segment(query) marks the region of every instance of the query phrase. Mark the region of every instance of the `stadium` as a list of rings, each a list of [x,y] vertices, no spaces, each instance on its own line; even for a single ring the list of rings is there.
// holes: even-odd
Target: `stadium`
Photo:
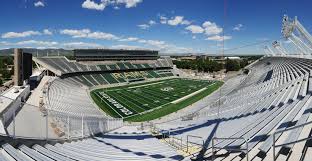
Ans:
[[[253,62],[231,77],[208,79],[190,75],[176,66],[170,56],[160,56],[158,51],[150,50],[86,49],[74,49],[72,57],[64,56],[35,56],[35,53],[27,53],[20,49],[14,49],[14,86],[1,93],[0,100],[1,114],[0,131],[1,137],[0,160],[9,161],[15,160],[19,161],[34,160],[42,161],[53,160],[101,161],[110,160],[120,161],[125,160],[141,161],[217,160],[251,160],[255,161],[266,160],[308,161],[312,159],[311,137],[312,133],[312,37],[295,16],[293,20],[284,15],[282,25],[282,36],[290,42],[297,50],[297,54],[290,54],[277,40],[270,46],[265,46],[266,55]]]

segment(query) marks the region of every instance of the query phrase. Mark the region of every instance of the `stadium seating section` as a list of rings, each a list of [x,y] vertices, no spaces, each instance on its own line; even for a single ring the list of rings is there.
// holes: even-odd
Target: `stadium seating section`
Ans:
[[[188,135],[194,135],[205,138],[206,147],[209,149],[206,153],[198,153],[197,157],[209,158],[213,157],[211,151],[212,146],[211,142],[213,136],[224,138],[235,138],[227,140],[215,140],[215,147],[222,149],[217,149],[214,156],[218,160],[237,160],[246,159],[246,150],[241,151],[232,149],[242,149],[246,148],[244,140],[239,138],[245,138],[248,143],[248,151],[249,159],[258,160],[272,160],[273,144],[273,133],[279,130],[283,130],[289,127],[302,124],[312,120],[311,110],[312,108],[312,99],[311,95],[312,89],[312,59],[286,58],[276,58],[265,58],[261,60],[252,67],[249,76],[234,90],[225,96],[225,100],[219,105],[203,109],[196,113],[192,113],[192,118],[188,120],[174,120],[158,125],[158,129],[175,131],[175,137],[185,137]],[[286,144],[276,148],[276,156],[280,160],[288,160],[290,161],[303,159],[312,155],[309,140],[302,143],[286,145],[287,143],[306,138],[311,135],[311,125],[286,132],[279,133],[275,135],[275,142],[278,144]]]
[[[311,124],[285,132],[278,133],[273,136],[275,132],[312,121],[312,59],[277,57],[264,57],[249,67],[250,73],[237,83],[233,83],[233,87],[229,87],[236,78],[229,79],[221,89],[223,97],[215,104],[211,102],[199,102],[204,106],[195,111],[190,108],[185,110],[178,115],[168,116],[167,121],[155,120],[154,126],[163,133],[170,131],[172,137],[185,139],[191,135],[202,139],[205,148],[183,157],[176,152],[174,147],[160,141],[149,134],[143,135],[135,135],[133,131],[126,131],[128,135],[116,134],[112,138],[113,131],[105,135],[71,142],[53,144],[29,145],[19,144],[14,147],[10,144],[3,144],[0,156],[0,160],[135,160],[188,160],[192,159],[209,160],[213,157],[217,160],[245,160],[247,156],[252,160],[273,160],[273,149],[276,154],[277,160],[295,161],[300,160],[311,160],[312,153],[311,142],[304,139],[311,136]],[[50,108],[79,115],[84,114],[92,116],[104,115],[91,103],[85,89],[81,85],[92,87],[98,85],[120,83],[135,79],[163,78],[173,75],[170,69],[156,69],[159,67],[172,66],[168,61],[158,61],[153,64],[137,64],[126,62],[120,62],[115,64],[90,66],[68,61],[63,58],[41,59],[50,66],[65,73],[72,73],[84,71],[106,71],[102,73],[85,73],[63,78],[56,78],[49,87],[49,96]],[[227,139],[214,140],[215,153],[212,153],[212,140],[214,136]],[[272,149],[273,142],[284,145]],[[237,138],[245,138],[249,149],[245,149],[245,140]],[[301,140],[302,142],[294,144],[286,144]],[[190,143],[190,146],[200,145],[200,143]],[[126,71],[129,69],[135,69],[138,71]],[[182,151],[187,144],[182,144]],[[177,144],[173,140],[170,145]]]
[[[170,58],[159,59],[155,61],[154,61],[150,64],[146,63],[124,62],[112,62],[108,64],[90,65],[83,64],[75,61],[70,61],[64,57],[37,57],[39,58],[35,58],[35,61],[50,68],[51,68],[55,69],[59,71],[63,74],[72,73],[82,72],[99,71],[108,71],[139,70],[147,69],[166,68],[170,68],[173,66],[172,62]]]
[[[172,161],[179,160],[183,159],[183,156],[177,154],[173,149],[154,138],[146,138],[141,140],[133,139],[115,139],[99,137],[96,137],[92,139],[87,139],[80,141],[69,143],[60,144],[58,143],[54,145],[48,144],[42,146],[38,144],[33,145],[31,148],[25,145],[21,145],[16,149],[9,144],[1,145],[3,149],[0,154],[0,159],[4,161],[9,160],[17,160],[21,161],[26,160],[30,160],[51,161],[56,160],[63,161],[86,160],[112,160],[116,161],[129,160],[145,160],[150,161],[154,160],[167,161]]]

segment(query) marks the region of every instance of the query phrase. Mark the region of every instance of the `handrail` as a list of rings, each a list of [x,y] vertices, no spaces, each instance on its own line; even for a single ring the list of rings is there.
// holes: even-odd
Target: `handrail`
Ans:
[[[162,140],[163,138],[165,142],[167,142],[165,138],[166,137],[168,137],[168,144],[174,146],[174,147],[179,148],[179,147],[175,146],[174,141],[175,138],[177,140],[180,141],[180,147],[181,151],[183,148],[183,140],[182,136],[179,138],[174,136],[174,135],[178,135],[178,133],[173,132],[169,130],[163,130],[162,133]],[[171,138],[171,142],[170,140]]]
[[[218,137],[213,137],[212,140],[212,161],[216,160],[215,159],[215,149],[221,149],[234,150],[243,151],[241,152],[246,151],[246,157],[247,161],[249,161],[249,154],[248,139],[246,139],[243,137],[230,137],[226,138]],[[246,145],[246,148],[244,149],[240,148],[236,149],[231,149],[223,147],[224,148],[220,147],[215,147],[214,140],[243,140]]]
[[[298,125],[291,127],[281,130],[279,130],[273,133],[273,141],[272,145],[273,147],[273,161],[277,160],[276,159],[276,148],[279,147],[287,145],[295,144],[301,142],[306,141],[312,139],[312,137],[309,137],[295,141],[290,142],[282,144],[276,145],[275,141],[276,141],[275,135],[281,133],[292,130],[302,127],[303,127],[307,125],[312,124],[312,121],[311,121]]]
[[[201,139],[202,141],[202,147],[204,147],[204,141],[203,137],[199,136],[191,135],[187,135],[187,142],[186,140],[187,148],[187,153],[189,150],[189,143],[192,143],[198,145],[200,144],[189,141],[189,137],[194,138]]]
[[[309,124],[312,124],[312,121],[311,121],[298,125],[291,127],[281,130],[276,131],[274,134],[282,133],[286,131],[292,130],[297,128],[305,126]]]

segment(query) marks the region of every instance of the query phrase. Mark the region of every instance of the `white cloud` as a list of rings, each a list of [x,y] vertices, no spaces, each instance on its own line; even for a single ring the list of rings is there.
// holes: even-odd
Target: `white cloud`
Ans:
[[[61,30],[60,33],[63,34],[72,36],[73,38],[86,37],[87,37],[87,34],[91,32],[89,29],[76,30],[74,29],[63,29],[65,30]]]
[[[34,6],[37,7],[45,7],[45,5],[42,1],[38,1],[34,3]]]
[[[77,48],[81,49],[90,48],[106,48],[103,45],[95,43],[78,42],[68,42],[70,43],[65,43],[62,45],[66,48],[71,49],[77,49]]]
[[[216,23],[208,21],[205,21],[202,26],[203,26],[204,30],[205,30],[205,34],[208,35],[215,35],[220,34],[223,30],[222,28],[217,26]]]
[[[135,7],[140,3],[144,1],[142,0],[101,0],[101,1],[97,3],[96,1],[92,0],[85,0],[82,4],[82,8],[84,8],[94,10],[103,11],[106,7],[110,5],[113,6],[114,9],[120,9],[118,5],[125,5],[126,8],[130,8]]]
[[[162,50],[161,52],[168,53],[193,53],[195,52],[193,48],[181,47],[173,45],[169,46],[171,47]]]
[[[48,35],[53,35],[53,34],[50,30],[46,29],[44,29],[43,32],[43,34]]]
[[[93,32],[89,29],[76,30],[72,29],[65,29],[60,31],[61,34],[72,36],[74,38],[85,38],[96,39],[111,40],[115,40],[119,39],[118,37],[110,33],[100,32],[99,31]]]
[[[16,45],[29,45],[44,46],[48,46],[46,47],[58,45],[58,42],[52,41],[42,41],[32,40],[29,40],[25,41],[21,41],[16,43]]]
[[[155,21],[151,20],[147,23],[150,25],[155,25],[157,23]]]
[[[165,45],[165,42],[164,41],[154,40],[147,40],[146,43],[153,46],[161,47]]]
[[[82,8],[90,9],[94,10],[98,10],[103,11],[107,5],[107,1],[103,1],[103,0],[99,3],[97,3],[91,0],[85,0],[82,4]]]
[[[156,50],[157,50],[164,53],[177,53],[190,52],[194,50],[192,48],[180,47],[179,47],[175,45],[166,43],[165,41],[157,40],[145,40],[141,39],[137,41],[140,43],[142,43],[148,46],[146,46],[147,49]]]
[[[151,26],[146,24],[140,24],[142,25],[137,25],[139,28],[145,30],[149,28]]]
[[[232,29],[235,31],[240,31],[243,26],[242,24],[238,24]]]
[[[193,34],[197,34],[205,32],[204,31],[204,29],[200,26],[195,25],[191,25],[185,28],[185,29],[192,32]]]
[[[183,25],[190,25],[191,23],[191,21],[187,20],[185,20],[183,16],[179,16],[171,17],[171,19],[169,19],[166,17],[162,15],[159,15],[161,25],[162,24],[167,24],[172,26]]]
[[[136,7],[137,5],[138,4],[144,1],[142,0],[116,0],[116,4],[125,4],[125,7],[128,8]]]
[[[180,23],[183,25],[190,25],[191,23],[191,22],[187,20],[184,20]]]
[[[35,31],[29,30],[31,31],[17,32],[8,32],[1,35],[1,38],[23,38],[32,36],[45,35],[53,35],[53,33],[47,29],[44,29],[43,32]]]
[[[232,36],[226,36],[222,37],[224,36],[215,35],[213,36],[207,37],[206,40],[217,41],[223,41],[223,39],[226,40],[228,40],[232,39]]]
[[[93,33],[89,33],[87,37],[87,38],[98,39],[110,40],[114,40],[119,39],[118,37],[114,35],[109,33],[99,32],[91,32]]]
[[[60,43],[53,41],[46,41],[30,40],[24,40],[26,41],[12,42],[8,42],[4,41],[0,42],[1,45],[8,46],[18,46],[16,47],[23,46],[41,46],[50,47],[54,47]]]
[[[168,18],[164,16],[160,16],[160,23],[163,24],[167,24],[167,20]]]
[[[42,34],[38,31],[27,31],[23,32],[9,32],[2,34],[2,36],[0,37],[5,38],[20,38],[32,36],[36,35],[40,35]]]
[[[148,41],[141,39],[137,41],[140,43],[146,43]]]
[[[129,41],[135,41],[139,40],[139,38],[133,37],[129,37],[127,38],[118,40],[122,42]]]
[[[143,24],[137,25],[139,28],[145,30],[156,24],[157,24],[154,20],[150,20],[147,24]]]
[[[50,47],[38,46],[40,47],[35,47],[37,49],[58,49],[58,47]],[[30,48],[34,48],[34,47],[27,47]]]
[[[162,49],[168,47],[168,43],[167,45],[165,41],[157,40],[148,40],[140,39],[136,41],[139,43],[140,43],[150,46],[154,49],[158,49],[156,50]]]
[[[79,42],[75,42],[61,43],[53,41],[44,41],[30,40],[26,40],[28,41],[23,41],[11,43],[5,42],[6,43],[5,46],[17,47],[30,48],[44,49],[49,48],[60,48],[73,49],[80,48],[78,49],[91,48],[104,48],[104,46],[99,44],[93,43]],[[1,45],[1,41],[0,43]]]
[[[185,17],[181,16],[175,16],[175,17],[167,21],[168,24],[174,26],[181,24],[183,22],[183,18]]]
[[[0,45],[6,46],[10,44],[9,43],[5,41],[0,41]]]
[[[134,50],[147,49],[139,46],[124,45],[114,45],[112,46],[111,47],[111,48],[118,49],[133,50]]]

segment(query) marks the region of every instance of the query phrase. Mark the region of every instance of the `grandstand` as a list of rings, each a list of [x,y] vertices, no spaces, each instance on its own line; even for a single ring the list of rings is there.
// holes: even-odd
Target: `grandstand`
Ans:
[[[154,134],[159,133],[164,137],[163,142],[150,135],[148,131],[139,134],[139,129],[125,126],[96,137],[67,143],[19,145],[6,144],[2,145],[2,158],[12,158],[42,160],[54,159],[59,160],[173,160],[185,160],[199,158],[222,160],[242,160],[247,158],[251,160],[271,160],[274,148],[277,159],[284,160],[299,160],[310,155],[309,142],[293,144],[284,144],[309,137],[311,129],[310,125],[299,127],[290,131],[281,131],[291,127],[295,127],[311,121],[311,113],[312,73],[312,59],[279,57],[264,57],[250,67],[251,73],[233,87],[227,87],[227,82],[221,88],[228,92],[219,107],[213,104],[209,107],[199,108],[197,112],[190,111],[183,114],[187,117],[151,124]],[[95,117],[105,116],[101,112],[95,110],[90,99],[78,100],[74,97],[90,97],[83,94],[81,86],[68,78],[55,78],[50,85],[49,96],[51,103],[53,99],[68,102],[74,107],[65,106],[60,108],[76,115],[83,113]],[[247,138],[248,150],[244,150],[246,144],[244,139],[237,138]],[[273,140],[280,146],[272,148]],[[79,104],[85,108],[79,109]],[[51,108],[56,106],[54,101]],[[230,78],[230,82],[237,78]],[[69,90],[60,90],[65,87]],[[214,139],[214,145],[210,144]],[[191,112],[193,117],[189,116]],[[147,146],[152,144],[153,147]],[[200,144],[204,141],[204,145]]]
[[[12,90],[1,95],[2,118],[0,126],[3,137],[0,153],[0,160],[136,160],[160,160],[164,161],[173,160],[251,160],[255,161],[266,160],[309,161],[312,157],[311,141],[312,127],[312,64],[311,53],[306,52],[298,55],[288,55],[285,51],[265,56],[246,67],[250,73],[238,72],[236,76],[225,79],[223,83],[213,80],[196,80],[189,77],[173,65],[169,57],[160,57],[156,59],[118,60],[111,60],[84,61],[69,60],[65,57],[38,57],[32,58],[38,67],[46,70],[46,74],[38,86],[31,94],[27,101],[23,93],[29,89],[20,87],[18,92]],[[284,18],[284,28],[289,29],[287,25],[293,25],[291,29],[298,27],[299,32],[304,30],[302,25],[295,20],[289,24],[290,19]],[[310,35],[304,32],[302,38],[309,38],[300,42],[294,34],[285,34],[292,37],[295,45],[309,42]],[[178,108],[161,116],[155,112],[165,109],[173,109]],[[139,122],[128,122],[127,117],[140,116]],[[143,119],[145,113],[151,113],[149,121]],[[273,47],[282,50],[277,42]],[[169,108],[164,108],[167,104],[171,104]],[[117,106],[111,109],[107,106]],[[25,126],[32,124],[32,128]],[[178,104],[182,102],[185,106]]]

